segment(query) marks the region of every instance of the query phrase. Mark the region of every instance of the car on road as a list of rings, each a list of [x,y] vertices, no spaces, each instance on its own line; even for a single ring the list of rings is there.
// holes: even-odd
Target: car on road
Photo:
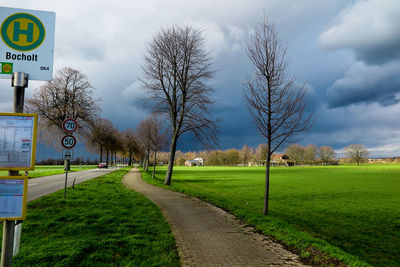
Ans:
[[[107,163],[99,163],[98,166],[98,168],[108,168],[108,167]]]

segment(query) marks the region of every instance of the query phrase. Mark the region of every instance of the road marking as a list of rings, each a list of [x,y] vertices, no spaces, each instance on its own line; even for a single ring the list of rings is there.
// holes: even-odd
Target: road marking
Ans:
[[[29,182],[28,187],[33,186],[39,184],[37,183],[30,183]]]

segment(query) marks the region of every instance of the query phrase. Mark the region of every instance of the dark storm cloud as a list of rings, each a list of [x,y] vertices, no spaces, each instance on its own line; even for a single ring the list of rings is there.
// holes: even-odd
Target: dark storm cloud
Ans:
[[[396,62],[380,66],[369,66],[359,62],[350,69],[347,72],[344,77],[338,80],[331,86],[327,90],[328,103],[331,108],[346,106],[359,103],[378,103],[384,106],[391,105],[398,103],[400,99],[400,76],[398,75],[400,71],[400,62]]]
[[[400,38],[397,40],[393,40],[389,43],[379,44],[373,46],[363,47],[354,50],[357,59],[365,62],[368,64],[382,64],[400,59]],[[395,37],[400,37],[400,32],[398,33],[394,33]],[[400,24],[398,27],[400,28]]]

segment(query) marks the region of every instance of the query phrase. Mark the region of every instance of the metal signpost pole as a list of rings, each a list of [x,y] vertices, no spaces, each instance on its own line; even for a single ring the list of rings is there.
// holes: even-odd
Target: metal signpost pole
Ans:
[[[75,130],[77,129],[78,125],[76,120],[71,118],[68,118],[64,120],[62,127],[66,134],[62,139],[61,142],[62,146],[67,150],[63,150],[64,167],[65,173],[66,171],[65,181],[64,194],[64,198],[66,198],[67,185],[67,181],[68,171],[70,171],[70,160],[73,160],[73,154],[72,149],[76,144],[76,138],[72,135]]]
[[[14,241],[15,220],[5,220],[3,230],[2,250],[1,257],[1,267],[7,267],[12,266],[12,261]],[[12,78],[12,85],[14,88],[14,96],[13,113],[23,113],[24,101],[24,95],[25,89],[28,85],[28,74],[21,72],[14,72]],[[19,176],[19,171],[9,171],[9,176]]]
[[[67,186],[67,182],[68,172],[67,167],[66,165],[65,174],[65,181],[64,194],[64,198],[66,198],[66,192]],[[65,164],[68,165],[68,164],[69,163]]]
[[[64,160],[65,164],[64,162],[65,170],[65,183],[64,194],[64,198],[66,198],[67,182],[68,172],[70,163],[69,160]]]

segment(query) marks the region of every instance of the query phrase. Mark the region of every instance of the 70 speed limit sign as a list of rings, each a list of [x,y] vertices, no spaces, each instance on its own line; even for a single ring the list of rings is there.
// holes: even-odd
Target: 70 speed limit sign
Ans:
[[[63,124],[63,128],[65,132],[71,133],[75,131],[78,127],[77,121],[73,119],[67,118],[69,119],[64,120]]]
[[[76,144],[76,138],[72,135],[65,135],[62,139],[61,143],[64,148],[69,149],[73,148]]]

